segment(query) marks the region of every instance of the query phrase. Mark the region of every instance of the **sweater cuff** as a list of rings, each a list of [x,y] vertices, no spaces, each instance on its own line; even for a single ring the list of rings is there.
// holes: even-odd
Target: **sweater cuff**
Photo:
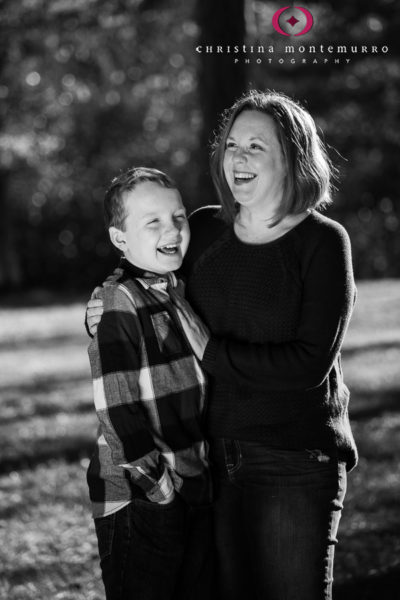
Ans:
[[[208,374],[213,375],[216,370],[216,363],[217,355],[219,344],[219,340],[213,337],[211,337],[206,346],[202,360],[201,365]]]

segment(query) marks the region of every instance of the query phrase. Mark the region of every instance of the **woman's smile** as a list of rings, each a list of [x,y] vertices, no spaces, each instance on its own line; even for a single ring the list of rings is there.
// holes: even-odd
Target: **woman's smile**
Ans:
[[[236,185],[239,185],[248,183],[252,181],[256,178],[256,174],[247,172],[234,171],[233,173],[234,177],[234,181]]]
[[[254,110],[244,110],[235,120],[228,136],[225,150],[223,166],[226,180],[237,203],[248,206],[267,207],[275,211],[281,202],[286,169],[283,155],[273,119],[267,114]]]

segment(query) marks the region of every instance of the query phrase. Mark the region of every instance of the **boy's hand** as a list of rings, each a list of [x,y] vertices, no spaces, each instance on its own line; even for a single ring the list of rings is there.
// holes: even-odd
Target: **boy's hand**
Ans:
[[[180,295],[179,291],[171,290],[170,295],[171,299],[175,306],[181,323],[187,338],[195,354],[199,360],[202,360],[206,346],[210,338],[210,333],[207,327],[193,310],[187,301]]]

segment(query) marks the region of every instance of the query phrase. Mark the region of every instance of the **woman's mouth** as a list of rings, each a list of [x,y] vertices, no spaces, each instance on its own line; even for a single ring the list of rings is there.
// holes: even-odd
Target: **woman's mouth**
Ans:
[[[238,185],[245,184],[251,182],[257,176],[253,173],[247,172],[242,172],[234,171],[233,173],[234,179],[234,183]]]

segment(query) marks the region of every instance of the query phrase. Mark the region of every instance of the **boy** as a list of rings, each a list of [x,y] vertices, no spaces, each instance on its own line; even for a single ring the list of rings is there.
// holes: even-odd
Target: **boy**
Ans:
[[[168,292],[178,284],[174,271],[180,267],[190,239],[190,232],[180,194],[171,179],[162,172],[147,168],[133,168],[114,179],[105,197],[105,215],[111,241],[123,253],[120,276],[102,290],[104,314],[88,350],[92,371],[95,407],[100,423],[97,446],[88,470],[88,480],[107,600],[131,598],[137,600],[186,600],[210,597],[208,587],[208,572],[212,543],[210,509],[211,485],[202,424],[205,399],[205,377],[186,339]]]

